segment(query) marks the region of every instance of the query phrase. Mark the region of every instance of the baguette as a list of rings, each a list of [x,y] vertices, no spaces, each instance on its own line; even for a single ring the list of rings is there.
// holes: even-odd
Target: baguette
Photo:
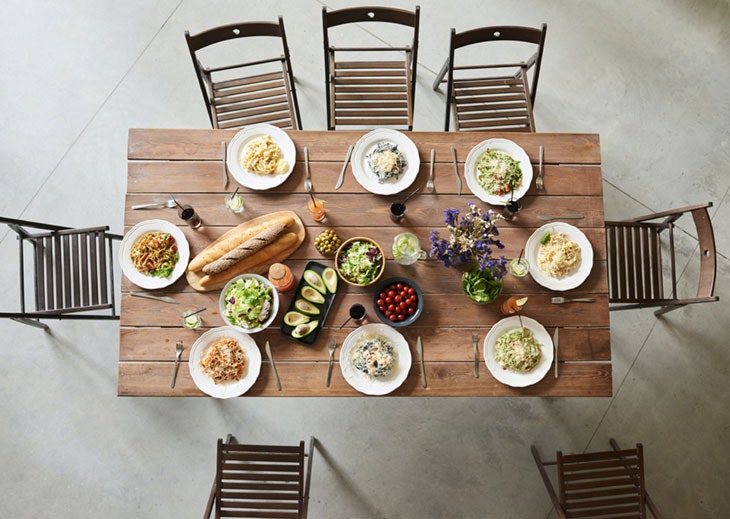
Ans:
[[[202,270],[206,274],[211,275],[219,273],[226,270],[236,263],[250,256],[277,240],[286,229],[284,224],[277,223],[265,229],[237,247],[228,252],[220,258],[204,266]]]
[[[198,283],[203,287],[222,282],[224,283],[236,276],[245,273],[250,269],[260,264],[270,260],[276,256],[297,243],[298,239],[296,234],[292,232],[287,232],[274,242],[248,257],[238,262],[226,270],[216,274],[203,276]]]
[[[285,214],[261,222],[244,229],[210,245],[204,250],[191,260],[188,266],[188,270],[192,272],[197,272],[203,269],[204,266],[220,258],[226,254],[265,229],[279,223],[283,224],[286,228],[290,228],[294,223],[294,218],[289,214]]]

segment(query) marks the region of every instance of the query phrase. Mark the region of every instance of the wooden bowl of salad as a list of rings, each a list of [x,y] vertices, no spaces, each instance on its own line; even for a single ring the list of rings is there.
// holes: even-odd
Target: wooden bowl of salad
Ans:
[[[279,308],[278,292],[269,280],[257,274],[247,273],[238,276],[229,281],[221,291],[220,300],[220,314],[226,325],[246,333],[256,333],[268,327],[274,320]]]
[[[335,256],[335,269],[342,280],[351,285],[364,287],[375,283],[382,275],[385,268],[385,257],[379,244],[373,239],[365,237],[355,237],[344,241],[338,249]]]

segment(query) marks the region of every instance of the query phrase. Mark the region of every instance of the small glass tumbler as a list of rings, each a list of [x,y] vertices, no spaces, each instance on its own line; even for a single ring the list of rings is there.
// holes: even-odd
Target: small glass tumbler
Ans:
[[[406,211],[406,205],[400,202],[396,202],[391,204],[390,209],[390,218],[393,222],[398,223],[402,221],[405,215]]]
[[[503,208],[501,213],[505,220],[511,220],[514,218],[521,208],[521,205],[515,200],[511,200],[505,204],[504,208]]]
[[[202,224],[202,220],[198,214],[195,211],[192,206],[188,205],[181,205],[178,211],[179,216],[182,220],[186,221],[191,228],[195,229],[199,228]]]
[[[182,324],[185,329],[194,330],[201,326],[202,320],[199,313],[196,313],[196,310],[187,310],[182,313]]]
[[[235,214],[239,214],[244,210],[244,206],[243,197],[238,193],[231,193],[226,195],[224,202],[226,208]]]
[[[366,309],[362,304],[356,303],[351,306],[349,310],[349,315],[352,320],[359,324],[363,324],[363,322],[366,318]]]
[[[322,200],[314,198],[308,202],[308,209],[313,219],[318,222],[326,222],[327,218],[326,212],[324,208],[324,203]]]
[[[509,263],[509,270],[512,275],[519,278],[524,277],[529,273],[529,263],[526,258],[522,257],[523,258],[513,258]]]

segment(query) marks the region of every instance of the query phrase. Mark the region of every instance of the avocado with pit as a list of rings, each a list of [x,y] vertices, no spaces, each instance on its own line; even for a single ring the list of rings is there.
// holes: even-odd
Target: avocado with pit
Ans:
[[[318,327],[319,321],[315,320],[308,323],[301,324],[297,326],[293,329],[291,334],[293,338],[302,338],[308,335]]]
[[[321,311],[317,307],[310,302],[304,299],[297,299],[294,304],[295,308],[299,311],[309,315],[319,315]]]
[[[331,267],[326,267],[322,273],[322,278],[325,285],[328,291],[333,294],[336,292],[338,283],[338,277],[337,273],[335,269]]]
[[[326,295],[326,288],[322,278],[318,273],[313,270],[309,269],[304,271],[303,277],[307,283],[321,293]]]
[[[285,314],[284,319],[284,324],[294,327],[306,323],[310,321],[310,317],[302,313],[295,311],[290,311]]]
[[[301,296],[308,301],[317,304],[321,304],[325,302],[325,299],[322,293],[310,286],[306,286],[301,289]]]

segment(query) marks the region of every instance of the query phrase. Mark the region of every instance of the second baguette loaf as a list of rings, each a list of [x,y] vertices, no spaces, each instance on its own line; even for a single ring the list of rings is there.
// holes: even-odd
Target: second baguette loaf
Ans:
[[[250,239],[230,251],[220,258],[204,266],[202,270],[205,274],[212,275],[226,270],[236,263],[247,257],[252,255],[275,241],[286,229],[285,224],[277,223],[263,230]]]

